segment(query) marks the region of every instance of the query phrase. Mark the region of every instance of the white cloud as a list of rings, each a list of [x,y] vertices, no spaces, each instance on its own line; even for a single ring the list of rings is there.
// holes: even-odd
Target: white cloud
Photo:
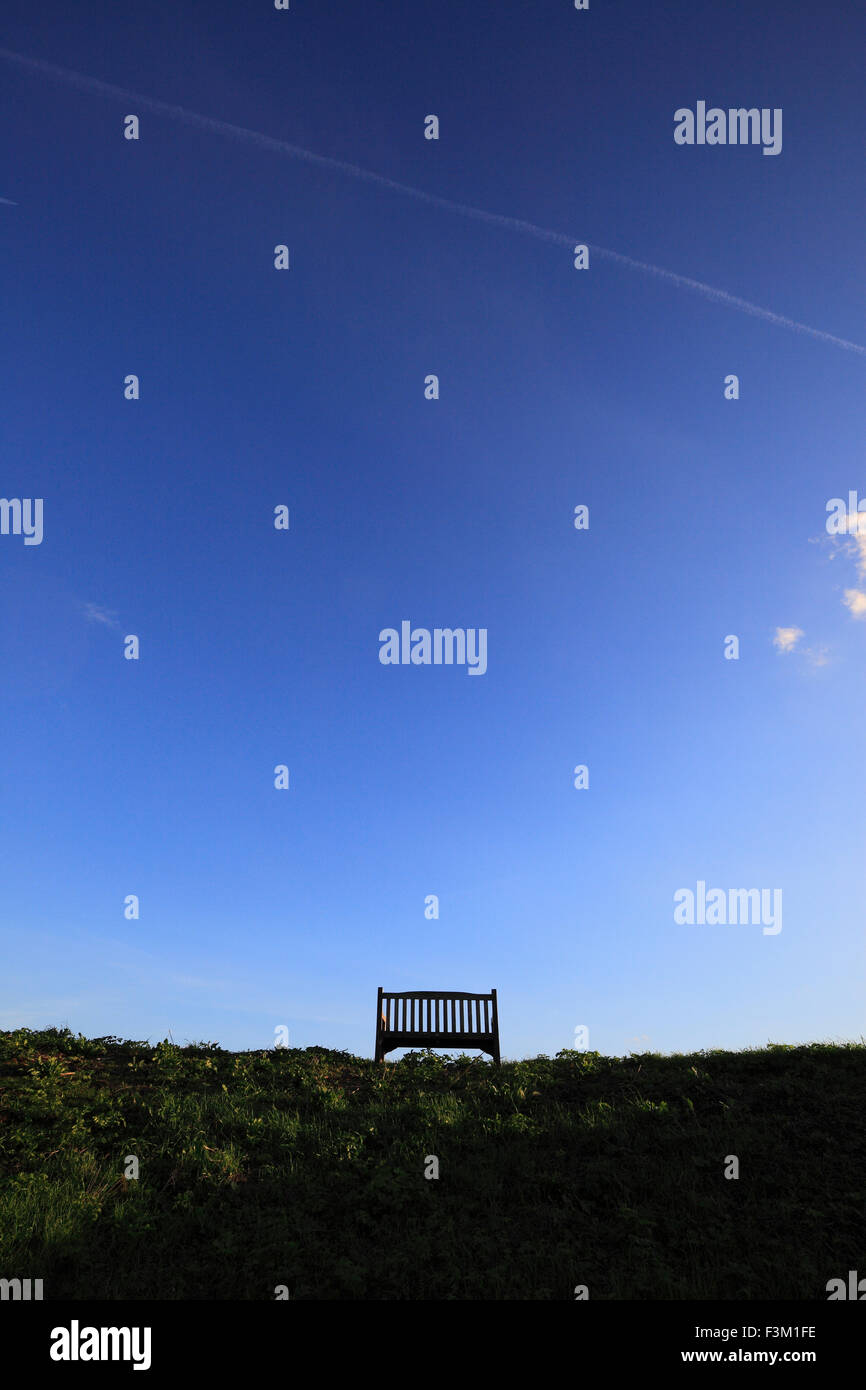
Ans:
[[[86,603],[84,606],[84,615],[87,620],[91,622],[101,623],[110,627],[119,627],[115,614],[93,603]]]
[[[846,512],[840,510],[833,518],[841,524],[844,516],[844,530],[813,538],[816,542],[830,545],[829,558],[845,557],[855,562],[859,578],[866,578],[866,513],[851,509]],[[843,602],[854,618],[866,617],[866,591],[849,587],[844,592]]]
[[[775,636],[773,640],[774,644],[780,652],[789,652],[794,650],[800,638],[804,635],[803,630],[796,627],[777,627]]]
[[[829,659],[828,654],[829,648],[825,646],[817,648],[812,648],[804,649],[803,655],[807,657],[811,664],[817,666],[822,666],[827,664]]]
[[[866,617],[866,592],[856,589],[845,589],[844,602],[849,609],[854,618],[861,618]]]
[[[866,514],[851,510],[847,516],[847,535],[835,537],[845,554],[856,562],[858,574],[861,578],[866,576]],[[854,618],[866,617],[866,594],[861,590],[850,588],[845,590],[843,601]]]

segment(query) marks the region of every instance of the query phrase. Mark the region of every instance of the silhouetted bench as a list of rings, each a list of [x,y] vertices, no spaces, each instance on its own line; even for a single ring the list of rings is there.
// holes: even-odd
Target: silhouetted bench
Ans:
[[[499,1033],[496,989],[489,994],[454,992],[413,991],[400,993],[384,992],[380,986],[378,992],[375,1061],[384,1061],[386,1053],[396,1048],[406,1047],[476,1048],[490,1054],[496,1064],[500,1063]]]

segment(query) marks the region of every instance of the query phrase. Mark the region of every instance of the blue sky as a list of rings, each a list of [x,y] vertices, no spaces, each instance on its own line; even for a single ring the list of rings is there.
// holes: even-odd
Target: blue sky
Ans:
[[[864,344],[862,55],[866,20],[850,8],[738,3],[611,4],[381,5],[155,4],[10,4],[0,41],[3,271],[5,384],[0,495],[45,500],[42,544],[0,534],[0,668],[2,867],[0,1027],[66,1025],[86,1033],[266,1048],[285,1024],[291,1041],[372,1053],[376,989],[498,989],[503,1055],[555,1054],[585,1025],[591,1048],[613,1054],[859,1037],[863,1031],[866,621],[844,597],[866,589],[863,547],[825,533],[827,500],[865,492],[863,354],[744,312],[592,252],[589,271],[575,271],[568,238],[686,276],[854,344]],[[439,197],[560,232],[565,245],[487,222],[49,73],[40,62],[342,161]],[[783,150],[676,145],[673,112],[697,104],[783,109]],[[486,628],[488,668],[381,665],[378,633],[407,619],[416,627]],[[782,890],[784,927],[674,923],[674,893],[697,885]],[[140,140],[123,139],[123,116],[139,112]],[[274,270],[274,245],[289,245],[291,270]],[[123,399],[126,374],[140,376],[140,400]],[[140,637],[140,660],[123,659],[125,635]],[[273,529],[276,505],[290,507],[290,530]],[[427,114],[440,116],[440,140],[423,138]],[[590,507],[589,530],[574,530],[576,505]],[[739,376],[740,399],[723,398],[727,374]],[[740,637],[739,660],[724,659],[726,635]],[[574,789],[575,765],[589,766],[589,789]],[[139,920],[123,917],[127,894],[140,897]],[[440,377],[439,400],[423,397],[428,373]],[[274,789],[276,765],[289,766],[289,790]],[[439,895],[439,920],[424,918],[426,895]]]

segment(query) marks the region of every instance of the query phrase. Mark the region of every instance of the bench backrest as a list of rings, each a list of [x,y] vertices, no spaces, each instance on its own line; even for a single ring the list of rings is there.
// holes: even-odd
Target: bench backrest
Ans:
[[[495,1061],[499,1062],[499,1034],[496,990],[483,994],[452,991],[426,991],[386,992],[379,986],[377,1008],[376,1059],[383,1060],[387,1052],[402,1046],[474,1047],[492,1054]]]

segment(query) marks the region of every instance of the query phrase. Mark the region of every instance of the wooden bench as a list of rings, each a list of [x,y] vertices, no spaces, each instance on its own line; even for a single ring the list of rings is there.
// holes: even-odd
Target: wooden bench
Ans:
[[[402,1047],[413,1048],[418,1047],[477,1048],[491,1055],[496,1065],[500,1064],[499,1032],[496,989],[489,994],[454,992],[413,991],[400,993],[384,992],[381,986],[378,990],[375,1060],[383,1062],[388,1051]]]

